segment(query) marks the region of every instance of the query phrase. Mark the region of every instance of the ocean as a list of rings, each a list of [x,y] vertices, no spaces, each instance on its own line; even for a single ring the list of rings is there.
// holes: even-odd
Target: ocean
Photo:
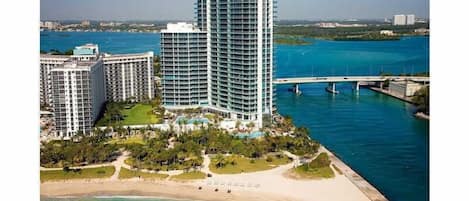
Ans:
[[[415,118],[412,114],[415,108],[411,105],[387,96],[362,88],[358,94],[352,91],[352,84],[338,84],[339,95],[332,95],[326,92],[324,84],[305,84],[300,86],[302,94],[298,96],[288,91],[288,86],[277,86],[277,108],[282,115],[291,115],[298,126],[304,126],[309,129],[312,137],[327,147],[378,189],[391,201],[429,201],[429,122]],[[311,41],[312,45],[300,46],[276,45],[276,77],[351,75],[377,75],[382,72],[390,72],[395,74],[425,72],[429,71],[429,37],[417,36],[419,37],[405,37],[398,41],[334,41],[307,39]],[[74,33],[52,32],[41,32],[40,45],[41,50],[57,49],[63,51],[85,43],[97,43],[101,52],[118,53],[135,53],[149,51],[159,54],[160,34],[144,33],[92,33],[86,32]],[[129,198],[112,198],[112,201],[121,199],[125,201],[134,200]],[[100,201],[110,200],[101,198],[91,198]]]

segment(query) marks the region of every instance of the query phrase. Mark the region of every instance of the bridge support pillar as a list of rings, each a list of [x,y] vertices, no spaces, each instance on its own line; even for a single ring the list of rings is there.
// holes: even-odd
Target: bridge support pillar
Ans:
[[[326,91],[330,92],[331,93],[336,94],[340,93],[336,90],[336,83],[332,82],[329,82],[328,84],[328,88],[327,86]]]
[[[356,82],[355,85],[355,91],[358,92],[360,91],[360,82]]]
[[[301,92],[299,88],[299,84],[295,84],[294,87],[294,92],[297,94],[301,94]]]
[[[380,89],[383,89],[384,85],[384,82],[379,82],[379,85]]]

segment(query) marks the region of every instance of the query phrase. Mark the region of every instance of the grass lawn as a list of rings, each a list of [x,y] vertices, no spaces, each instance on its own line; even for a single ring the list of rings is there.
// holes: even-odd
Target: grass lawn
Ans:
[[[59,180],[81,179],[102,178],[106,178],[110,177],[114,174],[115,170],[115,166],[108,166],[104,167],[94,168],[81,169],[80,171],[76,172],[72,170],[66,172],[62,170],[44,171],[40,171],[40,176],[41,182]]]
[[[114,138],[107,142],[110,144],[124,145],[131,144],[139,144],[144,145],[145,143],[142,137],[140,136],[133,136],[126,139],[120,139]]]
[[[295,178],[304,179],[315,179],[332,178],[336,177],[331,167],[331,162],[327,153],[322,152],[324,153],[321,153],[312,161],[310,163],[304,164],[291,170],[290,171],[290,175]]]
[[[169,179],[176,180],[193,180],[204,179],[206,178],[206,174],[202,172],[198,171],[190,171],[192,172],[188,172],[173,176]]]
[[[158,123],[159,120],[156,115],[152,113],[152,106],[150,105],[140,104],[136,104],[136,105],[129,109],[125,109],[121,112],[125,117],[125,118],[122,122],[123,125],[139,125],[154,124]]]
[[[151,173],[142,172],[133,170],[130,170],[125,168],[121,168],[119,175],[119,179],[128,179],[132,178],[139,177],[139,176],[145,179],[155,180],[159,180],[167,178],[170,175],[165,174]]]
[[[220,174],[237,174],[245,172],[252,172],[268,170],[291,162],[289,158],[285,156],[281,157],[283,158],[278,158],[272,155],[272,161],[268,162],[265,158],[259,159],[251,159],[240,156],[235,155],[233,156],[225,157],[225,160],[228,161],[224,167],[218,168],[216,166],[214,158],[213,157],[209,166],[210,170],[215,173]],[[235,162],[235,165],[231,164],[231,160]]]
[[[303,179],[313,179],[334,178],[335,176],[333,171],[329,166],[325,167],[313,168],[305,168],[307,167],[303,165],[293,169],[293,173],[294,173],[299,177]]]

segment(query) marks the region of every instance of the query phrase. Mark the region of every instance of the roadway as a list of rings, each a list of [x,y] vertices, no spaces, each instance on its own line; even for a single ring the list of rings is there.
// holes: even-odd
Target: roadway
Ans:
[[[330,76],[326,77],[308,77],[286,78],[279,78],[274,80],[273,83],[278,85],[279,84],[295,84],[318,83],[328,83],[349,82],[383,82],[387,80],[398,81],[403,81],[408,80],[418,82],[428,82],[430,81],[429,77],[404,76]]]

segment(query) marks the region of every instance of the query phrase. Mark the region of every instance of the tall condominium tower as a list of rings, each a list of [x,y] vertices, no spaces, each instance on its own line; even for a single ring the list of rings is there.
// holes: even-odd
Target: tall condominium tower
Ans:
[[[273,108],[273,86],[272,82],[273,76],[273,18],[274,0],[206,0],[207,8],[207,42],[209,51],[208,56],[209,92],[208,97],[210,105],[217,110],[225,111],[231,118],[245,120],[256,120],[261,128],[263,114],[271,115]]]
[[[68,61],[61,65],[51,70],[52,96],[57,135],[63,137],[70,137],[74,135],[79,131],[86,133],[91,133],[94,123],[97,119],[105,100],[105,88],[103,64],[101,59],[93,61]]]
[[[167,29],[161,31],[161,64],[163,77],[162,81],[163,91],[163,105],[169,109],[180,109],[194,107],[208,106],[207,79],[207,48],[206,33],[195,27],[191,24],[181,23],[175,24],[168,24]]]
[[[207,89],[208,109],[216,111],[226,117],[234,119],[257,121],[259,126],[262,127],[262,120],[264,115],[271,115],[274,109],[274,88],[272,81],[274,75],[273,54],[273,34],[274,0],[197,0],[196,7],[197,25],[202,31],[206,31],[207,45]],[[178,56],[183,50],[178,50],[176,55],[169,55],[166,50],[167,46],[162,41],[162,53],[165,57],[165,63],[169,60],[175,63],[184,63],[188,61]],[[186,100],[187,96],[185,91],[176,91],[171,89],[175,94],[164,93],[162,97],[172,100],[176,97],[180,97]],[[180,40],[178,35],[171,35],[167,34],[163,36],[163,40],[168,41]],[[172,77],[180,82],[184,82],[187,77],[179,76]],[[184,71],[185,67],[175,65],[176,71]],[[163,75],[173,75],[163,70]],[[170,89],[168,85],[163,85],[163,89]],[[184,42],[185,47],[188,44]]]
[[[136,54],[128,54],[114,55],[104,54],[103,59],[105,72],[106,90],[107,100],[116,102],[125,101],[140,101],[153,99],[155,95],[153,60],[154,52],[146,52],[148,53]]]

